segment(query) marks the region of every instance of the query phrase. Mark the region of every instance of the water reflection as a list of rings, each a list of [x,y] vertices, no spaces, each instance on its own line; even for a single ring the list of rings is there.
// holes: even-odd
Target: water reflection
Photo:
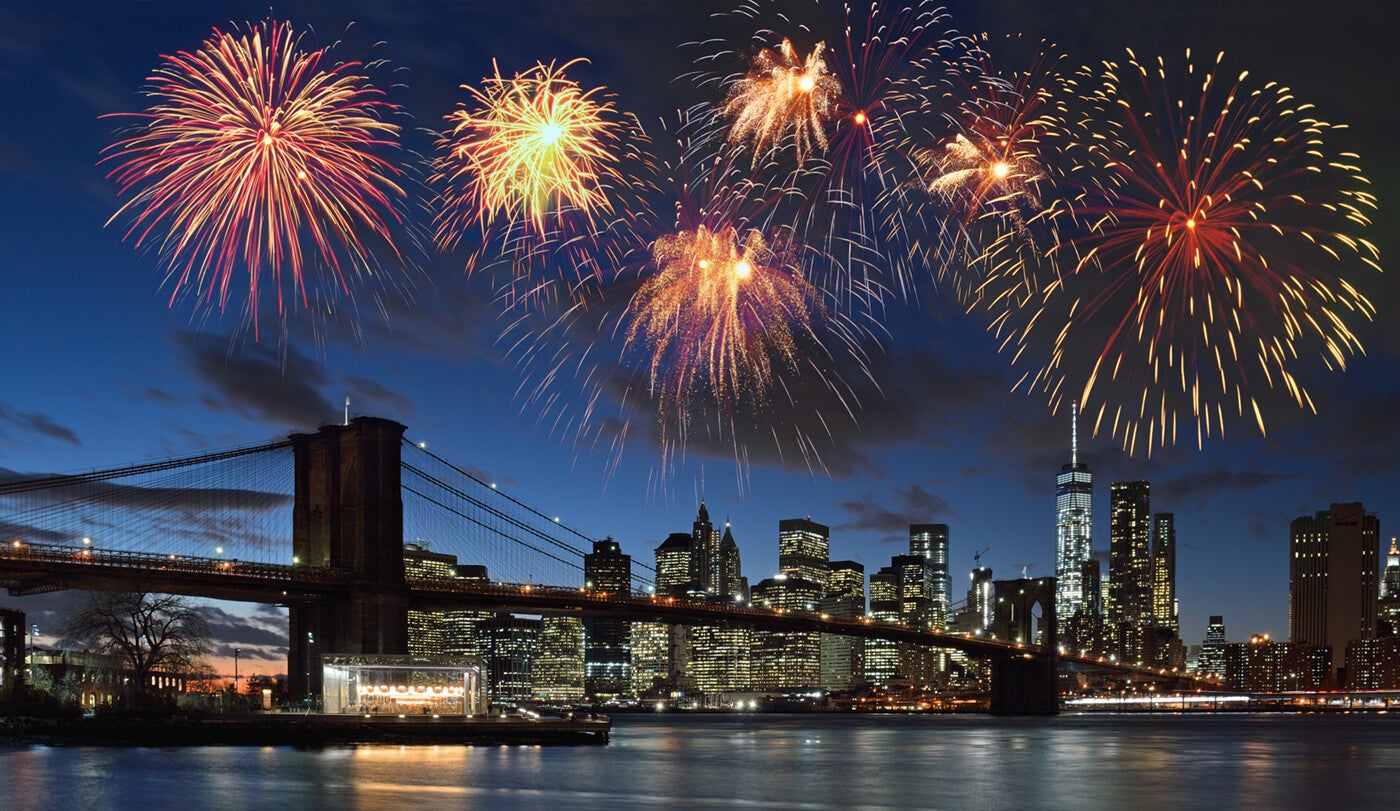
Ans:
[[[1080,808],[1323,807],[1345,798],[1349,807],[1389,807],[1400,757],[1400,718],[1393,716],[1198,715],[1194,716],[1064,716],[1047,720],[957,716],[646,716],[617,717],[612,744],[606,747],[537,747],[369,746],[320,749],[197,747],[174,749],[0,748],[0,779],[7,809],[112,809],[310,807],[344,810],[395,808],[456,808],[633,809],[671,805],[692,808]]]

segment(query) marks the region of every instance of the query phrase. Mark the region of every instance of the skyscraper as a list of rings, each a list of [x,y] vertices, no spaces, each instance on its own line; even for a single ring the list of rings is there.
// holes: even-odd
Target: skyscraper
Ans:
[[[590,617],[585,620],[585,690],[588,697],[595,700],[620,697],[630,693],[630,623],[626,620],[603,617]],[[629,593],[631,584],[631,557],[621,553],[619,544],[611,538],[593,542],[593,552],[584,556],[585,587],[591,590],[608,593]]]
[[[420,539],[412,543],[404,543],[404,577],[431,580],[451,580],[456,578],[457,556],[431,552],[427,541]],[[444,612],[409,610],[407,614],[408,634],[408,653],[415,655],[440,655],[444,653]]]
[[[1120,657],[1131,662],[1142,660],[1145,629],[1151,626],[1153,622],[1150,495],[1150,487],[1147,481],[1115,482],[1110,485],[1110,524],[1109,601],[1106,607],[1108,634]]]
[[[563,616],[542,616],[539,622],[538,640],[531,667],[531,682],[535,697],[543,701],[566,704],[580,702],[584,697],[584,635],[583,622],[579,617]]]
[[[714,592],[717,588],[719,578],[718,567],[720,536],[714,527],[703,499],[699,506],[692,530],[693,552],[695,557],[694,576],[701,590]]]
[[[753,690],[766,690],[817,686],[820,680],[820,634],[812,631],[783,631],[753,630],[752,637],[751,677]],[[754,606],[796,611],[815,611],[822,595],[822,587],[814,582],[780,572],[771,579],[763,580],[752,588]]]
[[[723,534],[717,550],[716,580],[715,593],[727,602],[740,598],[747,600],[747,584],[742,575],[740,553],[728,520],[726,520]]]
[[[1227,644],[1225,626],[1223,622],[1223,616],[1215,615],[1209,617],[1209,622],[1203,642],[1199,659],[1198,671],[1203,674],[1214,674],[1223,677],[1225,670],[1225,648]]]
[[[886,566],[869,576],[869,608],[866,614],[870,619],[881,622],[900,622],[901,599],[900,594],[900,573],[894,566]],[[882,687],[898,674],[900,663],[898,644],[892,641],[880,639],[867,639],[865,646],[865,681]]]
[[[823,593],[826,589],[829,579],[829,528],[809,519],[797,518],[780,520],[778,551],[780,572],[818,585]]]
[[[1314,517],[1299,517],[1290,524],[1289,641],[1330,648],[1333,676],[1344,663],[1347,643],[1353,640],[1375,638],[1378,593],[1379,523],[1376,515],[1367,515],[1361,502],[1332,504],[1330,510],[1317,513]]]
[[[829,689],[840,689],[852,686],[863,678],[863,641],[850,635],[822,634],[820,639],[821,673],[820,686]],[[833,561],[830,565],[831,578],[826,596],[821,600],[820,611],[836,618],[852,620],[858,619],[865,614],[865,578],[863,565],[854,561]]]
[[[1378,604],[1377,636],[1400,636],[1400,550],[1397,546],[1396,538],[1392,537],[1381,582],[1380,597]]]
[[[1154,517],[1154,537],[1152,555],[1152,567],[1153,587],[1152,594],[1153,624],[1160,628],[1169,629],[1174,635],[1179,633],[1177,600],[1176,595],[1176,542],[1173,513],[1159,512]]]
[[[942,630],[947,625],[951,586],[948,568],[948,555],[949,533],[947,524],[911,524],[909,554],[924,557],[930,568],[930,612],[937,627]]]
[[[1056,616],[1060,634],[1064,636],[1067,623],[1082,606],[1085,598],[1081,567],[1092,555],[1092,504],[1093,476],[1088,466],[1079,461],[1077,453],[1077,402],[1072,405],[1071,462],[1063,466],[1056,479]]]
[[[696,572],[698,560],[694,550],[694,539],[692,535],[684,533],[671,533],[662,544],[655,549],[656,588],[658,594],[665,596],[682,596],[699,581]]]

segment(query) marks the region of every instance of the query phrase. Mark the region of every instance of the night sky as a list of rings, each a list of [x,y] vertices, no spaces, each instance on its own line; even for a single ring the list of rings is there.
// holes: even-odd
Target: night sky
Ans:
[[[139,90],[163,53],[198,47],[214,26],[266,19],[268,2],[150,2],[46,3],[19,0],[0,8],[0,250],[5,283],[0,301],[5,386],[0,391],[0,469],[22,475],[98,468],[262,441],[338,419],[348,392],[354,413],[396,418],[435,453],[488,476],[517,497],[593,536],[611,535],[643,561],[671,531],[688,531],[702,493],[716,522],[729,518],[752,583],[775,573],[778,519],[807,515],[832,527],[831,558],[862,561],[870,573],[906,550],[908,523],[949,523],[954,599],[961,600],[975,551],[1000,579],[1054,571],[1054,477],[1069,456],[1069,419],[1036,396],[1009,392],[1017,376],[979,320],[937,293],[890,305],[886,346],[875,362],[885,397],[867,398],[855,422],[838,420],[822,450],[825,468],[756,448],[739,474],[729,448],[695,443],[664,487],[656,484],[658,454],[642,430],[635,432],[610,476],[609,456],[542,427],[516,394],[520,374],[496,340],[501,324],[484,278],[465,276],[460,253],[427,258],[412,302],[360,312],[361,334],[337,326],[315,332],[294,318],[286,340],[240,334],[238,317],[168,306],[154,258],[123,242],[120,225],[103,226],[120,203],[99,156],[121,124],[99,116],[141,109]],[[1080,456],[1095,472],[1095,551],[1106,556],[1109,481],[1144,479],[1152,484],[1152,510],[1175,512],[1182,637],[1199,643],[1209,615],[1224,614],[1230,639],[1287,634],[1288,523],[1339,501],[1360,501],[1380,518],[1383,539],[1395,534],[1400,438],[1400,333],[1396,274],[1354,269],[1348,275],[1378,308],[1377,320],[1354,327],[1367,353],[1336,374],[1311,357],[1297,367],[1319,407],[1316,417],[1275,406],[1265,439],[1245,421],[1230,424],[1226,437],[1128,456],[1111,439],[1081,430]],[[270,14],[294,24],[340,59],[385,59],[393,70],[390,97],[410,115],[408,148],[430,155],[428,134],[498,59],[503,73],[578,56],[591,61],[570,74],[585,85],[604,85],[647,124],[704,98],[677,76],[690,69],[683,43],[704,38],[727,3],[657,0],[531,0],[492,2],[276,2]],[[1112,2],[996,2],[950,3],[953,28],[1055,41],[1077,65],[1121,56],[1128,45],[1140,56],[1226,53],[1223,72],[1289,84],[1324,120],[1351,125],[1328,144],[1357,152],[1381,205],[1366,236],[1380,245],[1382,266],[1390,270],[1397,251],[1396,69],[1386,2]],[[220,604],[216,618],[225,646],[245,649],[244,672],[285,668],[276,646],[286,630],[277,610]],[[0,599],[43,618],[61,598]]]

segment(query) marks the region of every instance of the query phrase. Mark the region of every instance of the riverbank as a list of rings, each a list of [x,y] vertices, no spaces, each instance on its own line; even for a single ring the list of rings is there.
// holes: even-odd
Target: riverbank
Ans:
[[[612,728],[607,718],[570,720],[558,719],[428,717],[410,716],[358,716],[307,714],[255,714],[160,719],[109,717],[70,719],[39,719],[15,718],[0,720],[0,742],[12,745],[134,746],[151,747],[190,746],[289,746],[308,747],[351,744],[544,745],[606,745]]]

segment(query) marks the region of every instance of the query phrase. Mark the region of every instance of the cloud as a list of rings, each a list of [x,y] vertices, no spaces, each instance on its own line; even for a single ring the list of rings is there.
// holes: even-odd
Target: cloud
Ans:
[[[894,491],[895,507],[888,507],[880,503],[872,492],[864,492],[858,500],[841,502],[840,506],[852,519],[836,527],[841,530],[863,531],[879,534],[881,543],[901,543],[908,540],[908,529],[911,524],[932,522],[939,518],[956,517],[957,513],[945,499],[915,483]]]
[[[10,436],[9,431],[3,430],[6,426],[23,435],[38,435],[67,442],[76,446],[82,446],[81,441],[73,430],[56,422],[50,416],[36,412],[21,412],[4,403],[0,403],[0,435]]]
[[[285,346],[279,351],[262,344],[241,347],[234,353],[224,338],[181,331],[174,336],[174,342],[184,361],[200,380],[212,387],[213,392],[200,398],[206,407],[216,410],[229,410],[249,418],[275,423],[294,430],[304,430],[336,417],[341,410],[318,392],[332,388],[322,365],[304,356],[292,346]]]
[[[1294,473],[1276,473],[1260,471],[1232,471],[1220,464],[1204,470],[1152,482],[1154,501],[1159,504],[1170,504],[1173,509],[1203,505],[1208,498],[1216,498],[1223,495],[1248,493],[1279,482],[1292,480],[1299,476]]]

